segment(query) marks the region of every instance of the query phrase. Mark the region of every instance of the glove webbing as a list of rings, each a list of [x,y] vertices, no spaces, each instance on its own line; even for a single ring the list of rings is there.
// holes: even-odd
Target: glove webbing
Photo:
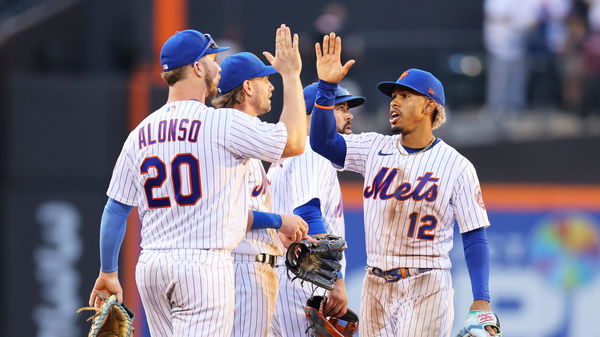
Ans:
[[[287,277],[290,282],[294,282],[295,280],[299,278],[299,276],[292,273],[291,273],[289,269],[286,270]],[[321,287],[318,286],[310,282],[307,283],[309,284],[311,291],[311,296],[315,295],[316,291],[320,289]],[[301,279],[300,278],[300,282],[301,286],[304,286],[304,283],[308,281]],[[323,289],[323,297],[327,297],[325,295],[327,291],[327,289],[321,288]],[[289,275],[291,274],[294,276]]]
[[[90,321],[92,320],[101,314],[102,310],[102,306],[101,308],[91,307],[83,307],[76,310],[76,313],[79,313],[83,311],[95,311],[95,314],[88,318],[86,321]],[[106,302],[107,298],[104,294],[105,293],[96,293],[96,295],[100,297],[103,301],[104,302]]]
[[[322,288],[310,283],[311,289],[311,295],[309,298],[314,296],[318,289]],[[313,328],[315,327],[315,323],[313,321],[307,328],[305,331],[306,334]],[[326,295],[325,297],[327,290],[325,289],[323,289],[323,294],[322,296],[325,301],[326,297]],[[300,283],[303,284],[304,280]]]

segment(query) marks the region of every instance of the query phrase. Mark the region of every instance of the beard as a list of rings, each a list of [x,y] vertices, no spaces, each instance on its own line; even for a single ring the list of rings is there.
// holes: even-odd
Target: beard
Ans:
[[[206,64],[203,64],[205,72],[206,72],[206,76],[204,79],[207,92],[207,94],[206,98],[209,99],[215,97],[218,92],[218,87],[217,87],[219,80],[219,74],[215,71],[211,70]]]
[[[271,109],[271,100],[269,99],[265,99],[260,105],[260,110],[264,113],[268,113]]]
[[[207,99],[211,99],[211,98],[215,97],[218,92],[217,83],[219,82],[215,81],[215,78],[213,77],[211,78],[205,78],[205,83],[207,90]]]
[[[339,129],[336,131],[341,134],[345,134],[347,135],[352,134],[351,125],[351,121],[346,121],[343,126]]]
[[[400,134],[404,135],[405,131],[400,127],[396,126],[392,126],[391,128],[391,132],[395,135]]]

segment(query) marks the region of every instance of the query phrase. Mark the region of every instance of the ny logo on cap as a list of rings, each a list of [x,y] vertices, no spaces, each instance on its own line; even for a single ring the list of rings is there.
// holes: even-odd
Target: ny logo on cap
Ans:
[[[426,91],[429,93],[433,95],[435,95],[435,91],[431,88],[430,88]]]
[[[408,71],[403,72],[400,76],[398,80],[399,81],[406,77],[406,75],[407,77],[410,71],[406,70]]]

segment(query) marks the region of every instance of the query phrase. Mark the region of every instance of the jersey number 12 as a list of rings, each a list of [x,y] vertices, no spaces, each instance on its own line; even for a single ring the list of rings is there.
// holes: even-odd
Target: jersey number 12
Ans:
[[[418,213],[414,212],[409,215],[410,221],[409,227],[407,233],[407,237],[411,238],[415,238],[415,229],[417,232],[417,239],[430,241],[434,239],[435,235],[431,233],[436,227],[438,222],[435,216],[431,215],[426,215],[420,218],[419,221],[420,223],[417,230],[416,229],[417,225]]]

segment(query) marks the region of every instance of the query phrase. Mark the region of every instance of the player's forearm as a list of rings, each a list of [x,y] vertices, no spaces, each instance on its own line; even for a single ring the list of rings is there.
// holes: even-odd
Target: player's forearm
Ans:
[[[471,311],[475,310],[492,311],[489,301],[483,300],[474,300],[472,305],[470,306],[469,310]]]
[[[481,228],[461,234],[464,248],[465,258],[471,281],[472,291],[474,300],[490,301],[489,284],[489,251],[487,238],[485,228]]]
[[[314,151],[318,153],[340,167],[344,166],[346,151],[346,144],[344,139],[336,131],[336,125],[335,118],[333,114],[333,109],[335,102],[335,92],[337,85],[320,80],[314,108],[312,113],[310,135],[310,145]]]
[[[284,103],[280,119],[285,125],[287,130],[287,142],[282,157],[286,157],[299,155],[304,152],[306,140],[307,120],[305,111],[305,107],[302,84],[299,77],[290,75],[283,78],[284,95],[283,103]]]
[[[263,212],[253,210],[249,212],[249,218],[247,230],[263,229],[270,228],[277,229],[281,228],[282,224],[282,219],[281,215],[275,213]]]
[[[118,260],[120,248],[125,235],[126,224],[126,220],[133,207],[118,202],[113,199],[109,198],[106,205],[102,216],[100,230],[100,250],[101,272],[106,273],[110,273],[115,272],[118,268]]]

